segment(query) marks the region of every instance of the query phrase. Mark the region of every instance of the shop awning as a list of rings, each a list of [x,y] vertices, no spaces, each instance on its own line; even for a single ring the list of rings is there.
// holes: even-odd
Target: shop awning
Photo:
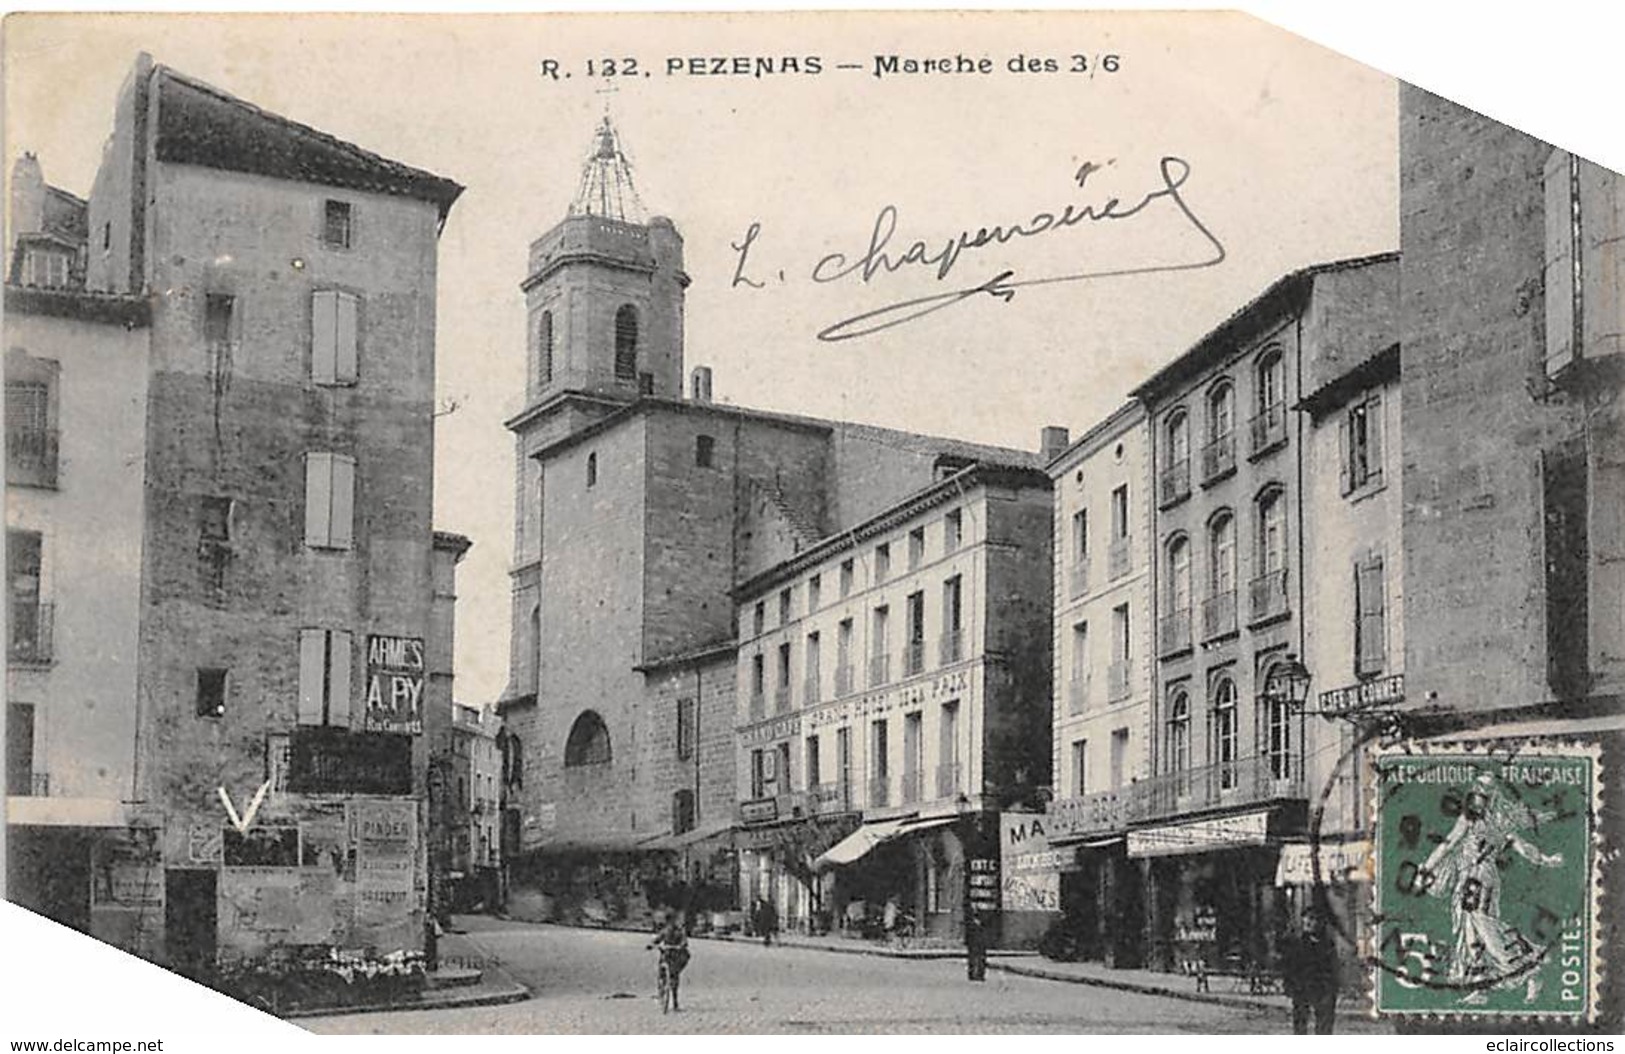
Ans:
[[[641,844],[641,848],[651,850],[682,850],[703,841],[730,833],[735,826],[731,821],[719,821],[708,825],[704,825],[682,833],[661,835]]]
[[[898,830],[893,837],[897,838],[906,837],[925,831],[936,829],[956,823],[960,818],[956,815],[944,816],[906,821]]]
[[[889,820],[865,824],[833,846],[814,861],[814,871],[821,871],[832,867],[850,864],[863,857],[879,845],[896,836],[905,825],[905,820]]]
[[[1282,844],[1275,880],[1276,886],[1313,885],[1316,880],[1316,858],[1318,854],[1318,878],[1323,885],[1339,885],[1371,881],[1371,842],[1362,840],[1348,843],[1322,843],[1318,847],[1304,843]]]
[[[1503,739],[1552,738],[1617,733],[1625,733],[1625,712],[1582,718],[1549,718],[1489,725],[1431,736],[1425,742],[1445,742],[1482,741]]]

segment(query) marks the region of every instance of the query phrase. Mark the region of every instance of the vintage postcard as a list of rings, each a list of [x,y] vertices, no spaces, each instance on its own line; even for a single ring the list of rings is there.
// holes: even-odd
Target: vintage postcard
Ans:
[[[1608,1031],[1620,1028],[1618,769],[1625,724],[1624,180],[1600,164],[1241,13],[1173,12],[432,15],[14,14],[5,21],[6,899],[55,927],[319,1033]]]

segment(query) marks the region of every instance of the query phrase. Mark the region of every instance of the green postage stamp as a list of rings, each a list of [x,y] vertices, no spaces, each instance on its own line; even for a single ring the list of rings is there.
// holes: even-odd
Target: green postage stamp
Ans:
[[[1596,819],[1601,800],[1599,753],[1595,746],[1539,744],[1463,745],[1409,743],[1377,751],[1373,759],[1376,820],[1373,947],[1375,1009],[1380,1015],[1594,1017],[1598,982]]]

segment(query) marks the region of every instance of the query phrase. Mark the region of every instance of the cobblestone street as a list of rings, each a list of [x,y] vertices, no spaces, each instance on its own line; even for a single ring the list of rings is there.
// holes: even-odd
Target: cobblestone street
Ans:
[[[683,977],[682,1012],[663,1016],[654,995],[654,954],[644,950],[645,938],[636,933],[579,930],[479,919],[469,921],[470,937],[502,968],[534,990],[533,1000],[497,1007],[351,1015],[303,1020],[299,1024],[319,1033],[778,1033],[835,1032],[879,1033],[1172,1032],[1197,1033],[1280,1033],[1290,1030],[1286,1016],[991,972],[983,985],[967,982],[963,960],[914,961],[740,942],[693,941],[693,962]]]

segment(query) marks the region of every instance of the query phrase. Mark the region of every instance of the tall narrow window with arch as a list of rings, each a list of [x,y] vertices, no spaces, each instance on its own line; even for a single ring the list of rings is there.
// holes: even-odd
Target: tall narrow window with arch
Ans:
[[[1285,360],[1280,347],[1270,347],[1259,357],[1256,368],[1255,389],[1256,411],[1251,423],[1251,453],[1256,456],[1276,447],[1285,441]]]
[[[568,767],[608,764],[612,761],[611,742],[607,727],[598,713],[588,709],[579,715],[572,726],[565,745],[564,765]]]
[[[1211,697],[1212,759],[1217,770],[1217,785],[1220,792],[1234,789],[1238,784],[1238,740],[1239,720],[1237,706],[1237,694],[1234,681],[1229,676],[1221,676],[1214,683]]]
[[[1189,694],[1181,684],[1170,691],[1165,732],[1165,759],[1166,771],[1173,777],[1174,793],[1176,797],[1182,797],[1189,793],[1187,774],[1191,764],[1191,712]]]
[[[588,454],[586,462],[586,486],[590,488],[596,485],[598,476],[598,465],[596,452]]]
[[[615,352],[614,357],[614,375],[617,380],[636,380],[639,324],[636,308],[630,304],[624,304],[617,310],[614,323]]]
[[[1159,502],[1163,508],[1183,500],[1190,495],[1190,421],[1188,413],[1183,409],[1177,409],[1168,419],[1166,426],[1165,455],[1159,490]]]
[[[1292,728],[1293,716],[1289,703],[1283,699],[1262,698],[1260,701],[1265,708],[1264,748],[1270,773],[1273,780],[1289,780],[1295,777],[1296,771],[1292,756],[1293,744]],[[1277,667],[1272,665],[1265,671],[1261,684],[1268,685],[1275,674]]]
[[[544,386],[552,383],[554,368],[554,332],[553,315],[551,310],[543,310],[538,322],[537,343],[538,383]]]
[[[1215,481],[1233,472],[1235,467],[1235,431],[1234,389],[1230,381],[1221,381],[1210,389],[1207,401],[1206,441],[1203,448],[1201,477],[1204,484]]]
[[[1256,501],[1255,575],[1250,584],[1251,622],[1257,622],[1277,618],[1288,614],[1287,575],[1287,537],[1286,504],[1284,492],[1279,486],[1265,488]]]
[[[1204,640],[1210,640],[1236,632],[1236,564],[1235,519],[1230,510],[1222,510],[1210,520],[1208,530],[1208,594],[1203,604],[1202,621],[1202,635]]]
[[[1174,536],[1166,545],[1165,566],[1167,575],[1166,594],[1166,613],[1158,623],[1159,655],[1170,656],[1191,648],[1191,547],[1187,536],[1182,533]]]

